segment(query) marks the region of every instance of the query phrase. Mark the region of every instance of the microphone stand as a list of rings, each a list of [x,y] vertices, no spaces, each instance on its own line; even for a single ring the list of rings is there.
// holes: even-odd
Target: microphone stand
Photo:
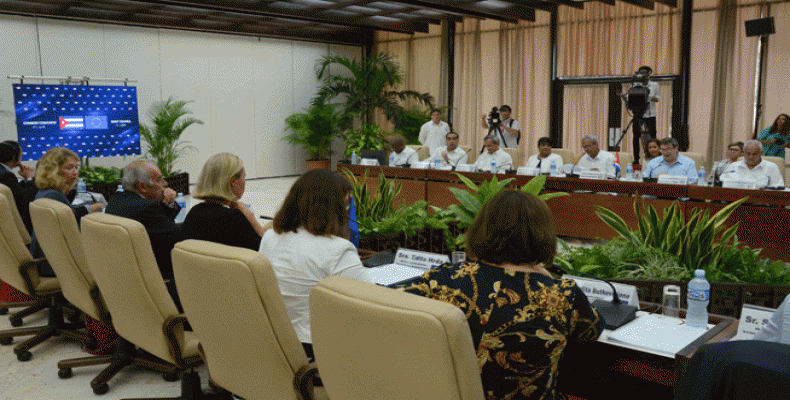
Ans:
[[[463,157],[464,156],[466,156],[472,149],[471,147],[460,157],[456,161],[452,166],[452,171],[455,171],[458,164]],[[448,157],[449,159],[449,156]]]
[[[605,282],[612,288],[612,301],[608,301],[599,299],[594,300],[591,304],[598,312],[599,316],[604,320],[607,329],[616,329],[636,318],[635,314],[638,308],[621,301],[612,283],[599,277],[556,264],[552,265],[567,273],[584,276],[593,279]]]

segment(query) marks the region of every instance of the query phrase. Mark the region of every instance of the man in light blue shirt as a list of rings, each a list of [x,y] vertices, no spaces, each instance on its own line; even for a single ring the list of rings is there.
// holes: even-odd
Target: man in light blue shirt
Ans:
[[[697,169],[694,161],[689,158],[679,154],[678,147],[678,142],[673,138],[666,138],[661,140],[661,146],[662,157],[657,157],[650,161],[645,171],[644,176],[650,178],[656,178],[661,174],[665,174],[679,176],[687,176],[690,184],[696,182],[697,176]]]

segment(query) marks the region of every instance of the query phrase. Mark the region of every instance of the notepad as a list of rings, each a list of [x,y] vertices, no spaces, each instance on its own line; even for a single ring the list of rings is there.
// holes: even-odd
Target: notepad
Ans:
[[[385,286],[389,286],[394,284],[400,282],[420,276],[426,272],[426,270],[397,264],[388,264],[367,269],[369,275],[375,283]]]
[[[707,329],[694,328],[686,325],[684,320],[655,314],[650,314],[639,317],[608,335],[608,341],[660,353],[671,357],[698,338],[707,332]]]

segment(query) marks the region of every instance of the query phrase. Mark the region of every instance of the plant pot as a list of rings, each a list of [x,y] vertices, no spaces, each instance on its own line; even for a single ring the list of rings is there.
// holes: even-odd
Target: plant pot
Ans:
[[[182,193],[187,196],[190,193],[189,188],[189,174],[185,172],[181,173],[177,174],[166,177],[163,179],[168,183],[168,187],[175,191],[177,193]]]
[[[308,160],[306,161],[308,169],[308,170],[319,169],[324,169],[329,170],[331,161],[327,159],[328,160]]]

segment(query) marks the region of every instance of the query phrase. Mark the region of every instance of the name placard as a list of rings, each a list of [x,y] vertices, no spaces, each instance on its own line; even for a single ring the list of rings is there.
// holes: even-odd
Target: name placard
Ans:
[[[613,295],[611,287],[604,281],[574,276],[565,274],[562,278],[574,280],[579,287],[585,294],[591,302],[597,299],[608,301],[612,301]],[[637,291],[635,286],[616,283],[611,283],[616,288],[619,299],[632,306],[639,307],[639,303]]]
[[[394,264],[397,264],[417,268],[424,270],[428,270],[434,267],[445,263],[449,263],[450,258],[446,255],[399,248],[395,255]]]
[[[682,176],[663,174],[658,176],[657,183],[664,184],[685,185],[689,185],[689,180],[688,176]]]
[[[770,320],[775,310],[770,308],[762,307],[748,304],[744,304],[742,308],[741,315],[738,326],[738,330],[737,335],[732,339],[743,340],[749,340],[754,338]]]
[[[540,174],[540,169],[535,167],[519,167],[517,170],[517,175],[519,175],[536,176]]]
[[[606,178],[606,173],[603,171],[584,170],[586,171],[584,171],[580,172],[579,177],[581,179],[589,179],[602,180]]]
[[[749,189],[753,190],[757,190],[757,184],[756,180],[752,179],[744,178],[732,179],[722,178],[722,187],[727,188]]]
[[[413,164],[412,165],[411,163],[410,168],[417,169],[428,169],[429,164],[426,162],[418,162]]]
[[[372,158],[362,158],[360,161],[360,165],[369,166],[379,166],[379,162],[378,159]]]
[[[475,171],[474,164],[458,164],[455,169],[456,171],[461,172],[473,172]]]

